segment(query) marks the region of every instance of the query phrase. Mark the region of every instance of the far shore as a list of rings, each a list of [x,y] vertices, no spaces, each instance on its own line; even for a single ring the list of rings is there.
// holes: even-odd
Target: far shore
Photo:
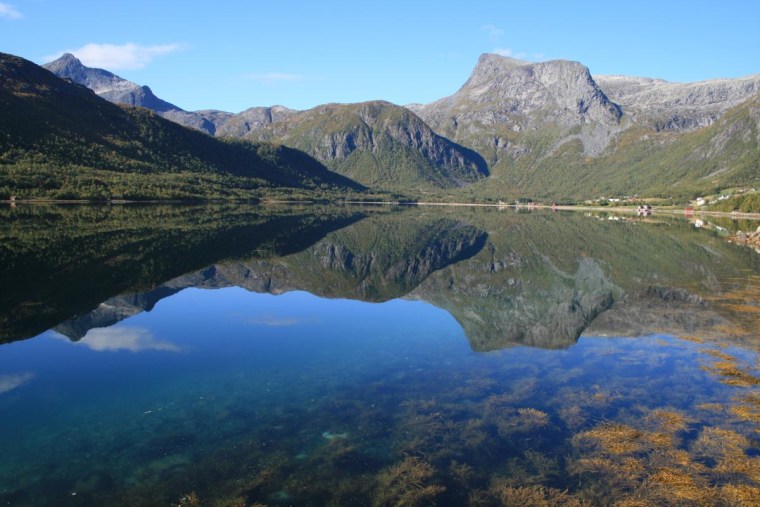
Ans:
[[[352,200],[335,202],[331,204],[402,206],[427,206],[497,208],[502,209],[508,208],[532,210],[536,209],[564,211],[586,211],[637,214],[637,209],[632,206],[602,206],[568,205],[482,203],[452,202],[410,201],[361,201]],[[17,199],[13,201],[5,199],[0,202],[11,206],[23,204],[89,204],[106,205],[139,204],[200,204],[245,203],[245,199],[235,200],[199,200],[195,201],[173,200],[153,200],[141,201],[123,200],[101,201],[76,200],[36,199]],[[726,212],[699,209],[693,210],[670,206],[652,208],[652,214],[658,214],[665,213],[673,215],[698,216],[710,216],[740,219],[760,220],[760,213]],[[262,199],[256,204],[304,204],[321,203],[321,201],[276,199]]]

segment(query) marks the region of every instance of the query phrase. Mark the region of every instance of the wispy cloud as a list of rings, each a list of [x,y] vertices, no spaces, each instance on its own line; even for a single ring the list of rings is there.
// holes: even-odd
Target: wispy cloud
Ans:
[[[522,60],[535,61],[542,61],[546,59],[545,55],[542,53],[535,53],[529,54],[525,52],[520,51],[516,51],[510,48],[494,48],[491,52],[499,55],[513,58]]]
[[[0,394],[5,393],[17,388],[31,380],[34,376],[34,374],[29,372],[18,374],[0,376]]]
[[[505,33],[506,31],[492,24],[489,24],[481,26],[481,31],[485,32],[488,36],[491,41],[494,42],[498,41]]]
[[[293,326],[301,324],[301,320],[294,318],[280,318],[272,316],[266,315],[262,316],[256,317],[247,320],[247,323],[255,325],[260,325],[272,327],[286,327]]]
[[[493,53],[503,56],[519,59],[523,59],[527,57],[527,54],[523,52],[517,52],[509,48],[494,48]]]
[[[58,58],[65,53],[70,53],[77,57],[83,64],[87,66],[112,70],[127,70],[143,68],[155,58],[175,52],[185,48],[182,44],[174,43],[170,44],[146,46],[132,43],[128,43],[120,45],[90,43],[76,49],[70,49],[45,57],[48,62]]]
[[[245,76],[249,80],[268,85],[271,85],[284,82],[296,82],[304,80],[304,76],[299,74],[276,72],[271,72],[267,73],[252,73]]]
[[[152,350],[176,352],[181,351],[179,347],[171,343],[158,341],[147,329],[136,327],[116,327],[114,328],[98,328],[90,330],[78,343],[88,347],[92,350],[100,352],[107,351],[117,351],[124,350],[134,352],[138,352],[148,350]]]
[[[23,17],[23,14],[15,8],[15,6],[6,3],[0,2],[0,18],[13,19],[19,19]]]

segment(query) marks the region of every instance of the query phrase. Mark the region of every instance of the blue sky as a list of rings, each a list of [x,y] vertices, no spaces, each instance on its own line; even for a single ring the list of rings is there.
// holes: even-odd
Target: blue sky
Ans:
[[[567,59],[581,61],[595,74],[625,74],[686,81],[760,73],[760,0],[628,1],[499,1],[495,0],[439,1],[309,1],[303,0],[241,1],[128,1],[0,0],[0,49],[42,64],[65,51],[75,52],[87,65],[105,68],[137,83],[149,85],[158,96],[188,110],[215,109],[237,112],[249,107],[279,104],[300,110],[329,102],[355,102],[382,98],[398,104],[430,101],[452,94],[465,82],[481,53],[497,52],[528,60]]]

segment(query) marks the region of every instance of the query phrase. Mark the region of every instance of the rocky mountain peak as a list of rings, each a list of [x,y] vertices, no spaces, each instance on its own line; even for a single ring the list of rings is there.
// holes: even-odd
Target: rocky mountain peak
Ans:
[[[72,54],[70,53],[64,53],[63,55],[54,61],[46,65],[47,68],[53,67],[60,68],[65,68],[76,69],[84,67],[81,61]]]
[[[456,95],[462,100],[480,103],[490,103],[494,108],[517,112],[523,115],[531,115],[540,111],[554,110],[553,119],[561,124],[583,123],[589,121],[611,124],[617,123],[622,114],[619,107],[611,102],[593,79],[588,68],[578,62],[562,60],[533,63],[493,54],[486,54],[481,56],[469,79]]]
[[[160,113],[171,112],[184,112],[182,109],[155,96],[149,87],[132,82],[103,69],[91,68],[86,66],[72,54],[66,53],[59,58],[42,66],[59,77],[72,80],[93,90],[96,94],[109,101],[115,103],[146,107]]]
[[[130,82],[103,69],[98,69],[90,68],[82,64],[80,60],[70,53],[65,53],[59,58],[42,66],[59,77],[66,78],[88,87],[100,95],[105,91],[109,91],[115,89],[134,89],[141,88],[137,84]]]

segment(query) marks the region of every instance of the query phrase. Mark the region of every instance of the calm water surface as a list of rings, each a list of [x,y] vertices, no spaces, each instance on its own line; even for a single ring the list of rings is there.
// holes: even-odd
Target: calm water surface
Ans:
[[[695,225],[679,219],[587,216],[577,213],[364,208],[208,207],[21,207],[1,210],[0,391],[0,505],[758,505],[760,501],[760,335],[760,255],[722,239],[724,228],[750,228],[753,224],[720,222]]]

